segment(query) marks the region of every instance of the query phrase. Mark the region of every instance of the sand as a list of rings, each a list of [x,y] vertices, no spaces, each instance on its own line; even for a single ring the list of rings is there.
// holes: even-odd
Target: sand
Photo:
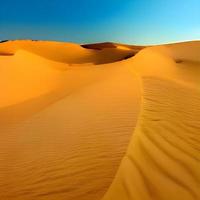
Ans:
[[[200,45],[198,41],[148,47],[142,47],[112,43],[91,44],[81,45],[68,43],[41,41],[7,41],[0,44],[0,89],[1,93],[0,104],[0,199],[5,200],[123,200],[169,200],[191,200],[200,199],[200,138],[199,134],[200,126]]]

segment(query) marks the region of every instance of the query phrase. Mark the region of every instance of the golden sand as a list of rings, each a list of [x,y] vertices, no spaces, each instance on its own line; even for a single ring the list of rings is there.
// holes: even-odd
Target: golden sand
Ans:
[[[68,43],[36,41],[9,41],[0,44],[0,89],[1,93],[0,108],[0,199],[5,200],[129,200],[196,200],[200,199],[200,100],[200,42],[191,42],[150,47],[145,48],[136,46],[108,43],[85,45],[80,45]]]

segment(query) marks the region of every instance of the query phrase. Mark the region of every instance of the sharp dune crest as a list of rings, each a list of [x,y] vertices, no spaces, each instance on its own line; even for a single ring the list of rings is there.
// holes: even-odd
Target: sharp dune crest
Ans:
[[[5,200],[107,200],[179,200],[200,200],[200,137],[199,133],[200,127],[199,119],[200,115],[200,45],[198,41],[148,47],[143,47],[113,43],[105,43],[81,45],[68,43],[41,41],[5,41],[0,44],[0,88],[1,92],[0,107],[0,199]]]
[[[199,63],[200,45],[199,42],[186,43],[147,48],[139,53],[132,61],[131,72],[139,74],[140,78],[142,91],[141,110],[135,130],[126,153],[122,160],[116,176],[111,186],[103,199],[104,200],[125,199],[150,200],[163,200],[172,199],[195,200],[200,199],[200,143],[199,136],[200,125],[199,121],[200,113],[199,107],[200,103],[199,77],[200,61]],[[177,63],[177,59],[183,61]]]

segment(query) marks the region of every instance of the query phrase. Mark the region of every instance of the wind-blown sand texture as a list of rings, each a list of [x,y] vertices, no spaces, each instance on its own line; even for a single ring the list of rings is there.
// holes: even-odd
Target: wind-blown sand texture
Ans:
[[[40,41],[5,41],[0,44],[0,89],[1,93],[0,104],[0,199],[7,200],[129,200],[200,200],[200,61],[200,42],[187,42],[183,43],[150,47],[142,47],[110,43],[80,45],[68,43]]]

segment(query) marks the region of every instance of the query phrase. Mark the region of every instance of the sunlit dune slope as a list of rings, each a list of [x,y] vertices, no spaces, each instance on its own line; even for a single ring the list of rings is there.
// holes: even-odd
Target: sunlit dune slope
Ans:
[[[199,134],[200,128],[199,120],[200,116],[200,42],[189,42],[176,44],[155,46],[146,48],[142,47],[112,43],[105,43],[80,45],[67,43],[40,41],[7,41],[0,44],[0,88],[1,92],[0,107],[0,199],[7,200],[103,200],[200,200],[200,138]]]
[[[137,115],[139,111],[140,93],[137,77],[133,77],[128,68],[121,61],[117,66],[113,63],[102,65],[87,64],[73,65],[51,59],[29,50],[29,42],[22,41],[28,48],[18,48],[13,56],[0,56],[1,77],[0,82],[1,95],[0,102],[0,133],[0,199],[9,200],[31,200],[80,199],[84,200],[93,199],[101,199],[112,181],[126,149],[136,123]],[[9,52],[5,45],[7,43],[2,43],[4,52]],[[53,52],[46,47],[45,54]],[[57,53],[63,49],[57,48]],[[80,56],[77,51],[74,55]],[[67,47],[73,52],[73,48]]]
[[[136,127],[127,151],[122,161],[116,176],[111,186],[103,199],[108,200],[122,199],[127,200],[133,199],[140,200],[166,200],[171,199],[175,200],[179,199],[184,200],[200,200],[200,137],[199,133],[200,129],[200,125],[199,121],[200,115],[200,64],[199,60],[200,52],[200,42],[185,43],[155,47],[148,48],[142,51],[131,61],[130,69],[133,74],[137,73],[141,80],[142,99],[141,110]]]

